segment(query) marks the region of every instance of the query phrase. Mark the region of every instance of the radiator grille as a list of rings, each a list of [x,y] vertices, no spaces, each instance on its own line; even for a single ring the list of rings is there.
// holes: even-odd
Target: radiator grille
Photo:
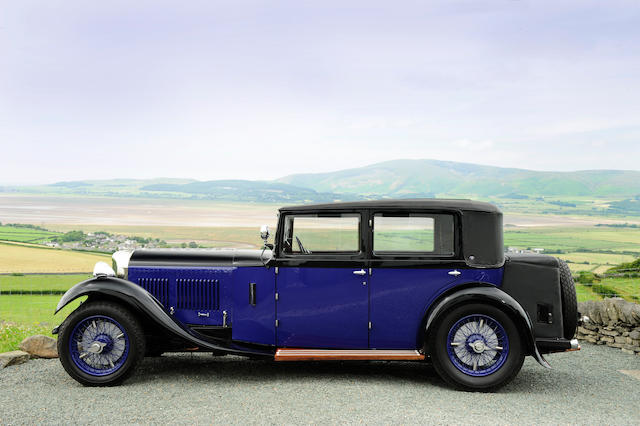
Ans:
[[[164,307],[168,306],[169,284],[169,278],[138,278],[138,284],[155,297],[162,303]]]
[[[180,309],[207,310],[219,310],[219,280],[213,279],[177,279],[177,307]]]

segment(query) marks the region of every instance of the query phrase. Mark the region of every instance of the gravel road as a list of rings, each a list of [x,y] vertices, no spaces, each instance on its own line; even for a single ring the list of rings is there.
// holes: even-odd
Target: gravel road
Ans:
[[[583,345],[583,351],[547,356],[554,369],[546,370],[527,357],[520,375],[509,385],[493,395],[450,390],[427,364],[416,363],[359,362],[353,363],[277,363],[233,357],[215,357],[205,354],[174,354],[146,359],[136,374],[121,386],[110,388],[84,388],[66,374],[57,360],[33,360],[25,364],[0,370],[0,424],[45,423],[258,423],[262,424],[321,423],[421,423],[532,424],[545,423],[640,424],[640,379],[624,374],[618,370],[640,370],[640,357],[602,346]]]

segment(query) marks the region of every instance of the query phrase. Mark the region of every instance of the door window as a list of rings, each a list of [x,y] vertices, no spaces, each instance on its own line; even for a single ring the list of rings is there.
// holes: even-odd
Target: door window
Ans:
[[[452,215],[440,214],[431,215],[417,214],[398,214],[376,213],[374,217],[374,239],[373,249],[374,253],[409,253],[431,255],[442,255],[451,256],[454,252],[454,223]]]
[[[323,253],[356,253],[360,251],[360,238],[359,234],[360,224],[360,214],[333,214],[331,215],[290,215],[285,218],[283,249],[284,253],[305,255]]]

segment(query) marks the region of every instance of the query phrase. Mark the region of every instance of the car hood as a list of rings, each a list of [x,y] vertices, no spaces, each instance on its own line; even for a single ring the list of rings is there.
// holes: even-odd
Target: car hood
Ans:
[[[224,266],[264,266],[272,257],[272,251],[268,249],[264,250],[232,249],[138,249],[133,252],[129,261],[129,267],[147,267],[170,266],[199,267]]]

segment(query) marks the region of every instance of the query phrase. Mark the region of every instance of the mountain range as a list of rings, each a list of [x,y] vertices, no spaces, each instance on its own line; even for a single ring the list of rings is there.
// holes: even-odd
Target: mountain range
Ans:
[[[546,172],[435,160],[394,160],[368,166],[328,173],[306,174],[297,174],[278,179],[278,181],[301,187],[310,188],[316,191],[398,197],[430,195],[441,196],[474,196],[478,197],[518,195],[537,196],[628,196],[640,194],[640,171],[606,170],[594,170],[567,172]]]
[[[135,196],[213,199],[236,201],[274,202],[324,202],[378,198],[449,197],[485,198],[489,197],[508,198],[551,197],[598,197],[619,199],[634,198],[640,194],[640,171],[608,170],[593,170],[566,172],[550,172],[488,166],[473,164],[423,159],[419,160],[393,160],[363,167],[323,173],[295,174],[268,181],[228,180],[197,181],[191,179],[115,180],[59,182],[51,185],[8,187],[0,187],[1,192],[58,193],[110,196]]]

